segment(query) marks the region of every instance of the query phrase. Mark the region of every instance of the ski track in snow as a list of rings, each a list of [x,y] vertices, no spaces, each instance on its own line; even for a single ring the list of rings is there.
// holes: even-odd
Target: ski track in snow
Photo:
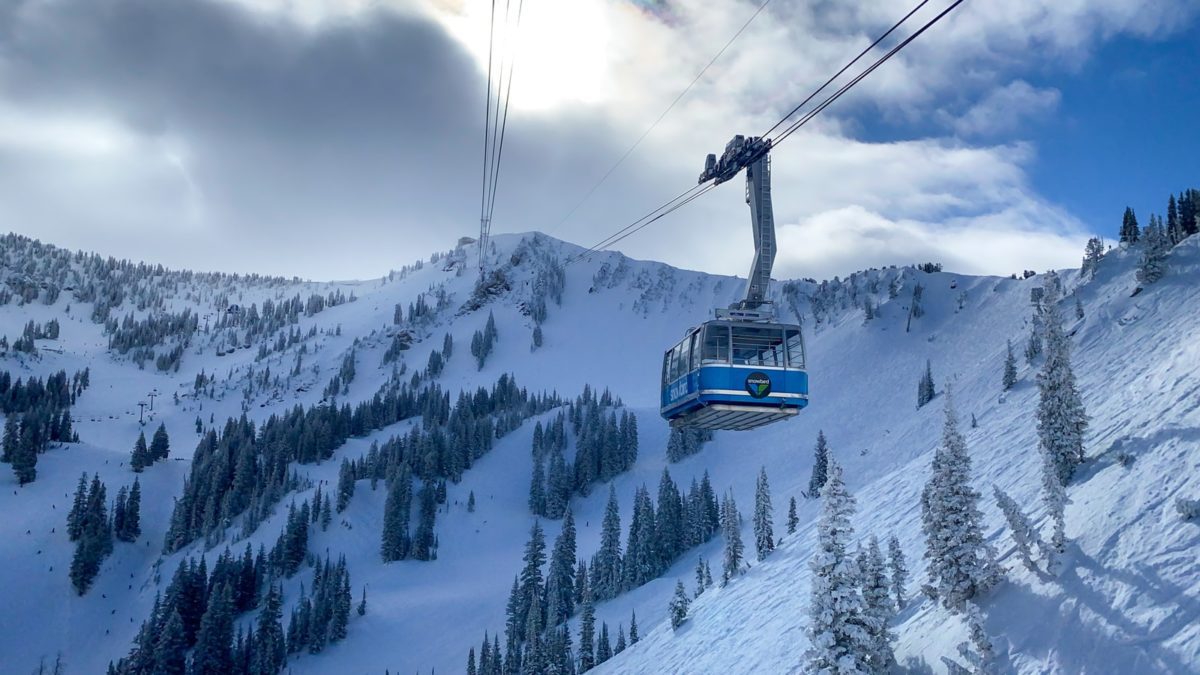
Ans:
[[[1076,322],[1070,297],[1060,305],[1072,338],[1074,367],[1091,423],[1085,442],[1089,460],[1068,490],[1067,532],[1071,544],[1059,579],[1038,578],[1021,566],[990,493],[993,482],[1010,493],[1042,525],[1035,423],[1035,371],[1020,359],[1017,387],[1001,396],[1000,375],[1006,337],[1020,355],[1029,329],[1030,290],[1042,281],[909,272],[925,287],[925,315],[904,332],[910,286],[889,302],[883,287],[876,319],[864,323],[861,309],[840,311],[818,328],[805,316],[813,404],[792,421],[751,432],[722,432],[700,453],[668,468],[681,488],[708,469],[716,491],[732,488],[743,510],[748,558],[753,559],[749,511],[759,466],[766,466],[772,490],[776,538],[783,534],[788,497],[797,496],[800,527],[769,558],[694,602],[686,623],[674,632],[666,620],[666,606],[678,578],[691,590],[697,555],[720,567],[720,537],[682,558],[661,578],[596,608],[611,634],[636,611],[643,639],[598,668],[599,673],[799,673],[807,643],[808,565],[818,504],[799,495],[807,486],[816,431],[822,428],[857,500],[856,537],[898,535],[911,567],[910,603],[896,619],[897,656],[907,672],[937,672],[967,634],[963,623],[918,594],[924,575],[918,501],[941,430],[944,386],[951,383],[990,537],[1009,569],[1008,580],[981,601],[1004,673],[1200,673],[1200,525],[1179,519],[1174,500],[1200,497],[1200,293],[1200,236],[1173,252],[1168,277],[1132,298],[1136,253],[1113,251],[1102,262],[1096,279],[1078,287],[1087,316]],[[62,650],[70,672],[96,673],[124,653],[182,557],[201,553],[200,545],[160,558],[162,537],[197,439],[193,419],[240,415],[240,380],[221,400],[172,404],[172,392],[188,392],[201,369],[222,378],[233,367],[254,364],[254,348],[221,356],[188,349],[178,375],[142,369],[106,353],[107,337],[65,293],[55,305],[0,306],[0,334],[16,337],[27,320],[60,319],[62,354],[44,351],[39,360],[4,359],[13,376],[92,368],[92,384],[72,410],[82,442],[40,456],[37,482],[20,489],[7,466],[0,473],[0,598],[0,672],[27,672]],[[353,290],[359,299],[300,320],[299,328],[342,326],[341,336],[321,335],[311,341],[304,368],[321,367],[308,390],[256,396],[247,414],[257,421],[297,403],[313,405],[357,336],[357,376],[343,400],[354,402],[370,397],[391,372],[380,365],[393,308],[444,282],[452,303],[403,357],[410,369],[421,369],[448,330],[456,347],[439,381],[449,392],[491,385],[502,372],[513,372],[520,386],[575,397],[585,384],[614,390],[639,416],[640,456],[634,469],[613,479],[626,528],[636,487],[655,488],[664,465],[667,429],[656,413],[662,349],[741,291],[741,282],[603,253],[569,268],[562,307],[550,303],[543,348],[530,353],[531,320],[519,311],[535,275],[531,256],[511,271],[513,289],[478,311],[459,314],[475,279],[430,263],[399,281],[296,285],[296,292]],[[351,617],[349,637],[322,653],[290,659],[293,673],[463,672],[467,650],[503,627],[505,601],[533,519],[527,510],[532,420],[498,442],[449,492],[448,505],[437,515],[438,561],[379,563],[378,546],[385,491],[360,480],[350,506],[325,533],[315,528],[309,550],[347,556],[355,598],[368,587],[368,614]],[[154,387],[160,392],[148,431],[162,421],[171,433],[171,458],[142,472],[142,537],[132,545],[118,542],[86,597],[75,597],[67,575],[73,547],[66,539],[65,519],[80,472],[99,472],[111,495],[134,479],[126,464],[138,430],[136,402]],[[597,484],[588,497],[573,499],[580,557],[596,550],[607,486]],[[332,461],[298,468],[315,481],[336,484],[338,463],[408,428],[404,421],[338,448]],[[493,310],[501,337],[483,372],[477,372],[467,346]],[[940,391],[933,403],[915,411],[915,388],[928,358]],[[271,546],[286,516],[286,502],[248,541]],[[312,572],[303,571],[286,584],[284,617]],[[502,261],[519,246],[520,234],[494,237]],[[267,359],[273,371],[287,372],[295,356],[290,352]],[[272,292],[251,288],[234,303],[260,302]],[[607,262],[615,280],[593,286],[593,274]],[[1060,274],[1067,291],[1080,284],[1074,271]],[[558,522],[543,522],[548,543],[558,534]],[[464,507],[470,490],[478,500],[475,514]],[[574,248],[540,237],[540,247]]]

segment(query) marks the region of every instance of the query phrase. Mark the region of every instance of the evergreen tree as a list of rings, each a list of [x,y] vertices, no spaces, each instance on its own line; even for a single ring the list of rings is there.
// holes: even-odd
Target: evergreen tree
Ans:
[[[590,592],[586,592],[583,599],[580,623],[579,672],[582,673],[592,669],[596,664],[594,649],[595,633],[595,619],[594,608]]]
[[[286,642],[281,623],[282,588],[271,582],[262,608],[260,612],[254,637],[256,648],[254,652],[252,672],[258,675],[274,674],[279,672],[285,662],[286,656]]]
[[[933,377],[931,369],[931,362],[927,360],[925,371],[919,381],[918,387],[917,408],[922,407],[933,399],[936,395]]]
[[[1070,343],[1055,305],[1050,304],[1046,317],[1046,360],[1037,377],[1039,392],[1039,403],[1036,415],[1040,450],[1048,456],[1056,470],[1061,483],[1066,484],[1084,459],[1083,436],[1087,427],[1087,416],[1075,380],[1070,360]],[[1054,284],[1048,284],[1047,296],[1056,299]]]
[[[1033,548],[1035,544],[1039,550],[1050,559],[1054,556],[1054,552],[1049,550],[1045,543],[1017,502],[993,484],[993,493],[1004,518],[1009,527],[1011,535],[1024,564],[1029,570],[1035,573],[1040,572],[1033,558]],[[1043,469],[1043,481],[1048,473]]]
[[[1006,341],[1006,354],[1003,367],[1002,386],[1004,391],[1010,390],[1015,384],[1017,380],[1016,360],[1013,352],[1011,339]]]
[[[614,648],[614,655],[623,652],[627,646],[623,624],[619,624],[618,628],[617,639]]]
[[[136,479],[129,493],[124,505],[124,511],[120,526],[116,524],[116,518],[114,513],[114,528],[116,537],[121,541],[133,542],[141,535],[140,522],[140,507],[141,495],[140,482]],[[120,494],[117,500],[120,501]]]
[[[524,566],[520,574],[519,596],[516,621],[517,625],[529,626],[531,622],[529,616],[532,612],[537,616],[536,625],[538,634],[545,624],[543,618],[545,610],[543,593],[544,587],[541,568],[546,563],[544,534],[539,522],[535,520],[530,532],[530,536],[525,548],[523,559]]]
[[[69,539],[71,541],[76,541],[80,536],[85,510],[87,506],[87,475],[86,472],[80,476],[73,502],[73,505],[69,513],[67,522]]]
[[[773,536],[772,517],[772,506],[768,481],[764,466],[760,468],[760,472],[756,486],[755,505],[753,524],[757,560],[762,561],[775,547]]]
[[[1091,237],[1088,241],[1085,248],[1085,254],[1081,268],[1081,276],[1088,279],[1094,278],[1097,271],[1099,262],[1104,254],[1104,245],[1102,239],[1095,237]]]
[[[1175,196],[1172,193],[1169,197],[1167,212],[1167,220],[1164,234],[1169,246],[1173,246],[1184,239],[1184,235],[1179,217]]]
[[[907,568],[903,550],[899,541],[895,535],[891,535],[889,539],[889,559],[891,590],[895,601],[897,610],[902,610],[906,603],[906,595],[905,591],[909,572]]]
[[[25,422],[16,447],[11,456],[11,464],[19,485],[23,486],[34,481],[37,474],[36,467],[38,450],[32,426]]]
[[[191,675],[225,675],[233,670],[233,657],[231,649],[233,636],[233,605],[231,592],[228,586],[222,584],[213,588],[210,595],[211,599],[201,621],[193,656]]]
[[[467,512],[471,513],[475,512],[476,503],[475,496],[472,489],[469,494],[467,505]]]
[[[165,423],[161,423],[153,435],[150,445],[148,456],[150,463],[161,459],[164,460],[168,458],[169,454],[169,438],[165,427]]]
[[[596,664],[598,665],[603,663],[610,659],[612,655],[612,647],[606,622],[602,622],[597,640],[596,657]]]
[[[794,534],[798,525],[798,518],[796,508],[796,501],[794,496],[789,498],[789,507],[787,517],[787,534]]]
[[[870,636],[865,625],[865,604],[858,589],[859,569],[848,548],[853,535],[851,518],[855,510],[855,500],[847,490],[842,477],[842,469],[836,462],[830,461],[828,480],[821,493],[822,503],[817,529],[817,548],[809,562],[812,578],[808,635],[811,645],[805,656],[805,672],[850,674],[869,673]]]
[[[1140,283],[1149,284],[1155,283],[1165,275],[1167,267],[1166,260],[1171,244],[1163,229],[1161,222],[1152,218],[1143,233],[1142,253],[1137,274],[1137,279]]]
[[[868,548],[860,552],[858,560],[861,577],[861,590],[864,606],[864,623],[869,639],[870,645],[868,662],[872,673],[887,675],[895,659],[891,645],[895,637],[888,628],[896,612],[890,593],[888,580],[885,571],[885,563],[877,538],[872,535]]]
[[[814,462],[808,490],[808,494],[810,498],[816,498],[820,493],[827,479],[829,456],[828,445],[823,430],[819,430],[815,449]]]
[[[1138,241],[1140,232],[1134,212],[1130,207],[1126,207],[1121,228],[1119,234],[1119,242],[1125,244],[1134,244]]]
[[[411,471],[406,463],[401,463],[399,470],[389,483],[383,524],[381,552],[384,563],[408,557],[411,542],[409,536],[409,523],[412,495],[412,486]]]
[[[722,529],[725,542],[723,563],[722,586],[726,585],[733,576],[738,573],[741,565],[743,553],[743,545],[740,532],[740,517],[731,491],[726,494],[722,504]]]
[[[982,530],[982,516],[978,507],[979,495],[970,484],[970,463],[965,440],[958,430],[956,417],[951,399],[947,396],[942,444],[935,453],[931,476],[921,495],[922,529],[926,537],[926,554],[930,584],[927,591],[931,597],[940,598],[944,606],[954,612],[961,612],[965,603],[995,585],[999,575],[992,550],[984,541]]]
[[[178,611],[172,611],[156,641],[154,651],[154,675],[186,675],[186,659],[187,643],[182,622]]]
[[[576,533],[573,515],[569,510],[564,517],[562,527],[554,545],[547,577],[547,625],[552,627],[558,625],[574,614],[574,562],[576,558]]]
[[[131,460],[131,467],[134,472],[140,473],[143,469],[151,464],[153,460],[148,453],[149,453],[144,433],[140,432],[138,438],[132,451]]]
[[[0,462],[10,463],[17,454],[20,439],[18,415],[14,413],[10,413],[6,416],[3,434],[2,447],[2,455],[0,455]]]
[[[631,620],[629,632],[630,644],[636,644],[639,639],[636,617],[636,611],[631,610]]]
[[[610,493],[602,523],[600,547],[594,557],[591,566],[592,581],[591,588],[595,597],[603,600],[615,597],[621,590],[623,577],[620,538],[621,533],[619,511],[614,487],[610,485]]]
[[[544,457],[540,452],[534,459],[532,471],[528,501],[528,505],[532,514],[540,516],[546,516],[545,474],[544,469]]]
[[[346,509],[354,493],[356,485],[356,474],[353,465],[344,457],[339,470],[339,475],[337,487],[337,512],[341,513]]]
[[[1066,552],[1065,523],[1065,506],[1068,501],[1064,485],[1059,474],[1055,458],[1051,453],[1042,451],[1042,497],[1053,528],[1048,549],[1047,572],[1057,576],[1061,570],[1061,556]]]
[[[677,629],[683,624],[686,619],[690,603],[687,593],[681,581],[677,581],[674,594],[668,606],[668,612],[672,628]]]

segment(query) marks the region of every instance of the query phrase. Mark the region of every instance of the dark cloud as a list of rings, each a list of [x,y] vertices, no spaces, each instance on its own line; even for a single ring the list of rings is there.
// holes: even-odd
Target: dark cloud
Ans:
[[[0,86],[9,105],[35,111],[66,111],[75,116],[112,120],[139,139],[180,145],[186,158],[172,176],[145,182],[157,195],[140,194],[136,185],[111,195],[114,200],[161,198],[164,183],[185,173],[203,207],[202,225],[179,234],[186,243],[148,240],[143,227],[118,227],[106,219],[126,218],[123,204],[94,203],[83,224],[62,222],[80,215],[14,194],[6,213],[20,218],[17,229],[41,228],[53,242],[60,233],[110,228],[119,234],[101,244],[111,253],[143,256],[180,264],[319,276],[370,276],[424,254],[478,228],[484,78],[474,62],[440,26],[429,20],[380,11],[312,28],[252,14],[233,5],[205,0],[179,3],[156,0],[70,0],[52,3],[32,2],[0,16],[7,43],[0,57]],[[605,145],[600,120],[568,115],[547,119],[510,117],[497,213],[501,229],[546,229],[583,192],[597,165],[618,153]],[[184,219],[185,186],[172,187],[178,210],[142,211],[148,219]],[[16,172],[28,166],[11,153],[0,161]],[[66,245],[96,245],[95,238],[66,236]],[[538,222],[514,223],[515,214],[532,214]]]

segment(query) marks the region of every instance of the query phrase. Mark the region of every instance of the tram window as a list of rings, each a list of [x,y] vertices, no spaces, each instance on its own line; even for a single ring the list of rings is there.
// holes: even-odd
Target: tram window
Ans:
[[[679,369],[675,377],[681,377],[690,371],[691,343],[691,339],[689,335],[681,344],[679,348],[680,352],[680,356]]]
[[[705,328],[703,350],[703,363],[729,363],[729,327],[722,325],[710,325]]]
[[[786,340],[788,356],[788,367],[795,368],[801,369],[805,367],[804,351],[803,342],[800,331],[796,329],[788,329],[786,332]]]
[[[670,383],[672,355],[674,350],[670,350],[665,353],[663,362],[662,377],[663,385],[665,386]]]
[[[736,326],[732,330],[732,356],[734,364],[757,366],[775,366],[782,367],[784,362],[783,332],[780,328]]]
[[[696,331],[691,334],[689,338],[690,346],[690,361],[688,367],[689,372],[695,369],[699,366],[701,359],[700,348],[701,350],[700,332]]]

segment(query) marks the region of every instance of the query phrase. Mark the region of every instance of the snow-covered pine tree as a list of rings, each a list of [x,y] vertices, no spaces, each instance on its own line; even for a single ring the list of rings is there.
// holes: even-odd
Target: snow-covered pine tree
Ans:
[[[529,493],[528,504],[531,513],[538,516],[546,516],[546,504],[544,458],[544,453],[536,453],[533,462]]]
[[[1139,283],[1150,284],[1157,282],[1167,272],[1166,260],[1171,244],[1163,229],[1161,221],[1152,216],[1150,222],[1143,231],[1142,252],[1137,273],[1137,279]]]
[[[1040,357],[1044,350],[1044,340],[1043,335],[1044,325],[1039,304],[1039,309],[1035,309],[1030,325],[1030,333],[1026,345],[1024,353],[1027,363],[1031,365]]]
[[[798,518],[796,508],[796,501],[794,496],[789,498],[789,505],[787,517],[787,534],[794,534],[798,525]]]
[[[591,586],[593,595],[602,600],[614,597],[620,592],[622,585],[622,561],[620,539],[621,532],[619,510],[614,486],[610,485],[610,493],[601,527],[601,544],[591,562]]]
[[[890,630],[890,624],[896,612],[896,606],[891,598],[888,581],[885,571],[885,563],[877,538],[873,535],[866,550],[860,550],[858,561],[860,572],[861,591],[864,605],[864,625],[869,637],[871,647],[868,660],[870,672],[880,675],[887,675],[895,660],[891,644],[895,636]]]
[[[636,611],[631,609],[631,620],[629,634],[630,644],[636,644],[639,640],[639,636],[636,618]]]
[[[931,475],[921,495],[922,529],[926,537],[926,556],[930,583],[926,593],[941,600],[944,607],[954,612],[961,612],[966,602],[991,588],[1000,579],[994,553],[984,540],[982,530],[982,516],[978,506],[980,496],[971,485],[970,461],[965,440],[958,429],[952,398],[947,395],[942,443],[935,453]]]
[[[732,492],[728,491],[723,499],[721,511],[721,525],[725,543],[724,548],[722,579],[722,586],[726,585],[732,577],[738,573],[741,565],[743,554],[743,544],[740,533],[741,529],[740,518]]]
[[[827,440],[822,430],[819,430],[814,453],[814,461],[808,491],[808,497],[814,499],[818,497],[827,480],[829,457],[829,452]]]
[[[595,631],[595,618],[594,607],[590,591],[585,591],[581,611],[579,646],[579,672],[582,673],[592,669],[596,664],[594,651]]]
[[[574,562],[576,558],[576,531],[572,512],[567,511],[562,523],[562,527],[554,545],[547,574],[546,591],[547,615],[546,626],[553,627],[558,625],[574,614]]]
[[[952,675],[990,675],[995,672],[993,666],[995,658],[994,648],[989,637],[983,627],[983,617],[982,610],[974,603],[968,601],[964,615],[968,630],[968,641],[960,643],[957,647],[958,653],[971,667],[966,667],[944,656],[942,660]]]
[[[1039,403],[1036,415],[1040,451],[1049,455],[1060,480],[1065,486],[1084,459],[1083,436],[1087,426],[1087,415],[1077,388],[1070,360],[1070,341],[1063,328],[1062,321],[1057,309],[1057,285],[1047,278],[1047,309],[1045,313],[1046,359],[1037,377],[1039,392]]]
[[[1047,572],[1056,576],[1061,572],[1061,558],[1066,550],[1065,523],[1065,506],[1068,501],[1064,485],[1057,472],[1057,467],[1049,453],[1042,452],[1042,498],[1052,525],[1052,532],[1047,551]]]
[[[931,401],[936,395],[930,360],[927,359],[926,368],[919,381],[918,387],[917,406],[918,408],[922,407]]]
[[[1123,244],[1136,244],[1139,238],[1140,232],[1134,211],[1130,207],[1126,207],[1123,217],[1122,225],[1119,234],[1119,241]]]
[[[1016,360],[1013,352],[1011,339],[1006,340],[1006,354],[1003,367],[1002,382],[1002,387],[1004,391],[1010,390],[1015,384],[1017,380]]]
[[[612,654],[611,642],[606,622],[601,621],[601,626],[597,640],[596,659],[597,665],[604,663],[611,658]]]
[[[757,560],[762,561],[775,547],[773,536],[772,515],[773,508],[771,502],[770,491],[765,466],[760,468],[760,472],[756,486],[755,505],[753,524]]]
[[[1093,279],[1097,271],[1099,262],[1104,254],[1104,245],[1102,240],[1097,237],[1092,237],[1088,241],[1085,247],[1085,253],[1081,267],[1081,276],[1087,279]]]
[[[153,461],[149,454],[147,443],[144,433],[140,431],[131,455],[131,467],[134,472],[142,472],[144,468],[150,465]]]
[[[681,581],[677,581],[674,594],[668,606],[668,612],[672,628],[677,630],[682,625],[686,619],[690,603],[687,593]]]
[[[839,464],[830,460],[828,480],[821,493],[822,503],[817,528],[817,547],[809,562],[812,573],[808,635],[811,645],[805,656],[805,671],[813,673],[834,673],[848,675],[869,673],[870,637],[864,623],[865,604],[858,589],[859,569],[848,549],[853,533],[851,518],[855,510],[855,501],[846,488]]]
[[[1010,533],[1025,566],[1035,573],[1040,571],[1033,560],[1033,549],[1035,545],[1043,554],[1046,550],[1045,543],[1017,502],[993,483],[993,494],[1004,518],[1009,527]]]
[[[695,571],[696,587],[694,597],[700,597],[706,589],[704,580],[705,564],[703,557],[699,557]]]
[[[151,463],[158,460],[164,460],[168,458],[170,445],[168,435],[165,427],[165,423],[161,423],[153,435],[149,448],[148,456]]]
[[[891,591],[894,597],[897,611],[902,610],[906,603],[906,590],[908,574],[904,553],[898,538],[894,534],[889,537],[889,566]]]
[[[546,563],[544,534],[539,521],[535,520],[531,528],[523,558],[524,566],[520,574],[519,596],[515,621],[516,625],[528,628],[531,622],[529,614],[537,614],[536,632],[537,634],[545,624],[542,618],[545,612],[544,599],[544,586],[541,567]]]

